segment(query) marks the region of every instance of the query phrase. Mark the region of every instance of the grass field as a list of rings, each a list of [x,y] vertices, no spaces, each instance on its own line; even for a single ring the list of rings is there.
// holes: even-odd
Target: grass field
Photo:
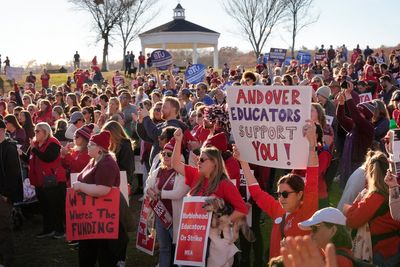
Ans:
[[[16,246],[16,266],[21,267],[69,267],[78,266],[78,251],[68,247],[65,240],[45,239],[40,240],[35,238],[35,235],[41,231],[41,217],[38,212],[38,207],[29,207],[30,215],[24,223],[21,230],[15,232]],[[158,256],[150,256],[136,249],[135,244],[136,233],[130,233],[130,241],[127,252],[127,266],[138,267],[152,267],[157,264]],[[268,250],[270,235],[270,230],[272,226],[272,221],[263,213],[264,224],[261,225],[266,252]],[[340,198],[341,192],[337,183],[333,183],[330,193],[330,201],[333,206],[336,206]],[[141,204],[136,197],[130,201],[130,208],[134,214],[135,224],[137,225]],[[268,255],[265,252],[265,257]]]

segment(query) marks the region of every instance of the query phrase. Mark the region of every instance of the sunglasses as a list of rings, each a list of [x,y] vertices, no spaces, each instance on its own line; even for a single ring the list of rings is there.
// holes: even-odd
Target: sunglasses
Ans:
[[[161,110],[161,108],[154,108],[155,113],[156,112],[160,112]]]
[[[168,152],[164,151],[160,154],[164,157],[171,157],[172,156],[172,152]]]
[[[199,162],[202,163],[203,163],[208,160],[211,160],[207,158],[199,158]]]
[[[289,194],[293,193],[297,193],[293,191],[289,192],[290,191],[284,191],[282,192],[276,192],[275,194],[277,198],[280,198],[281,196],[286,199],[287,197],[288,199]]]

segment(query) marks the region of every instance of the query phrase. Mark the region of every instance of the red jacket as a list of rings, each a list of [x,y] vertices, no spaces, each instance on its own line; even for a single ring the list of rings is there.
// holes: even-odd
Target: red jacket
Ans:
[[[34,113],[33,118],[33,122],[36,124],[42,122],[47,122],[51,127],[54,123],[54,122],[52,114],[52,110],[50,107],[49,110],[45,113],[42,115],[40,115],[40,111]]]
[[[88,154],[87,148],[86,150],[80,151],[73,150],[70,154],[65,155],[65,156],[62,160],[62,164],[65,169],[69,169],[71,174],[72,173],[80,173],[85,167],[89,162],[91,158]]]
[[[311,232],[302,230],[298,227],[298,223],[308,219],[318,210],[318,167],[308,167],[306,173],[306,180],[303,201],[299,208],[294,212],[290,214],[287,214],[285,221],[284,232],[285,236],[303,236],[308,234]],[[262,191],[258,184],[249,185],[249,190],[252,197],[260,208],[268,215],[269,215],[274,222],[272,229],[270,245],[270,258],[280,256],[280,242],[282,239],[280,232],[280,221],[286,212],[282,207],[279,202],[266,192]]]
[[[234,180],[236,186],[239,190],[240,186],[240,165],[238,161],[232,156],[231,156],[224,161],[227,173],[228,176],[230,180]]]
[[[385,259],[394,255],[397,253],[400,246],[400,237],[398,233],[400,229],[400,222],[396,221],[392,218],[388,209],[386,213],[380,216],[374,216],[375,214],[382,205],[388,205],[388,200],[383,195],[374,192],[359,201],[355,201],[346,213],[347,221],[347,225],[351,228],[356,229],[369,222],[370,227],[371,237],[374,241],[374,236],[385,234],[392,233],[389,238],[381,240],[376,243],[373,242],[373,252],[379,252]]]
[[[38,157],[31,150],[31,155],[29,161],[29,175],[30,183],[35,186],[42,186],[44,181],[44,177],[56,174],[57,182],[66,182],[66,173],[64,168],[62,167],[60,154],[54,161],[48,163],[43,161]],[[61,147],[60,143],[57,139],[53,137],[49,137],[47,141],[39,148],[36,143],[35,147],[41,152],[45,152],[50,143],[54,143]]]

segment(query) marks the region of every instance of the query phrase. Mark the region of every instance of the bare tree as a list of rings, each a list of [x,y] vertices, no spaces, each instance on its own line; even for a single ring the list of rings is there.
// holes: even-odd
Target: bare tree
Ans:
[[[311,24],[316,22],[319,18],[319,13],[313,16],[309,13],[312,8],[313,2],[315,0],[287,0],[287,15],[290,22],[290,31],[292,35],[291,55],[294,59],[294,54],[296,38],[300,31]]]
[[[158,0],[134,0],[132,4],[128,6],[127,10],[124,14],[123,19],[119,21],[118,26],[119,33],[121,37],[122,41],[123,54],[122,61],[123,66],[124,64],[125,60],[125,55],[127,51],[128,47],[137,37],[139,33],[151,19],[155,17],[157,12],[151,15],[148,15],[146,20],[140,21],[144,17],[143,15],[147,13],[151,7],[155,5]]]
[[[273,28],[279,23],[284,16],[286,1],[284,0],[224,0],[224,8],[227,14],[233,18],[238,24],[242,31],[242,34],[248,39],[251,44],[257,59],[265,45],[267,40],[272,32]]]
[[[135,0],[70,0],[70,2],[77,6],[79,9],[90,13],[93,19],[94,27],[98,33],[99,40],[104,39],[103,52],[102,59],[103,59],[101,71],[107,71],[107,64],[108,48],[110,45],[110,35],[112,31],[115,27],[123,18],[125,13],[130,6],[134,4]]]

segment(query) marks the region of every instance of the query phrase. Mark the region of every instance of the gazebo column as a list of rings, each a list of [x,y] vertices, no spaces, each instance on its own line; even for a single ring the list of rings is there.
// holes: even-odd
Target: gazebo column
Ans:
[[[218,44],[215,44],[214,47],[214,54],[213,52],[214,58],[213,56],[214,69],[217,69],[219,64],[218,59]]]
[[[141,42],[141,50],[144,56],[145,54],[146,56],[145,49],[146,48],[143,42]]]
[[[162,49],[165,50],[166,50],[167,46],[167,44],[166,43],[162,43]]]
[[[197,48],[197,43],[193,43],[193,47],[192,60],[192,64],[197,64],[198,57]]]

